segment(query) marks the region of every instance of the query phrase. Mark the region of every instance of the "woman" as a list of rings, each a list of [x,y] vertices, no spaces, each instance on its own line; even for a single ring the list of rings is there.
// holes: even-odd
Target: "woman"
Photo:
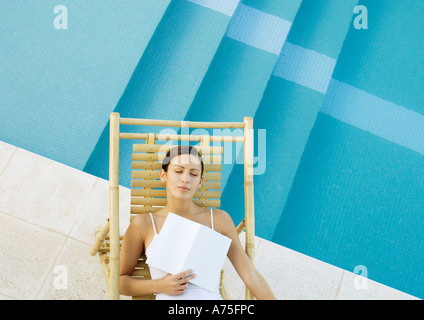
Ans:
[[[121,248],[120,259],[120,293],[124,295],[137,296],[141,295],[156,294],[156,299],[222,299],[219,291],[209,292],[188,282],[195,277],[191,270],[187,270],[175,275],[165,273],[150,266],[152,280],[141,280],[133,278],[132,274],[141,252],[145,250],[147,255],[154,249],[154,241],[165,221],[170,211],[185,218],[207,226],[228,237],[232,240],[227,256],[245,284],[257,299],[275,299],[273,294],[268,284],[255,268],[243,249],[234,224],[228,213],[218,209],[205,209],[193,203],[193,196],[197,189],[202,186],[204,164],[201,156],[193,146],[178,146],[171,149],[165,156],[160,174],[160,180],[166,184],[167,203],[165,207],[152,214],[142,214],[133,219],[124,236]]]

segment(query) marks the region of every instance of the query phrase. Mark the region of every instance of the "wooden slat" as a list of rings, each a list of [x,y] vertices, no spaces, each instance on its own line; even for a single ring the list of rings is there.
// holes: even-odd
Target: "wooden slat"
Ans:
[[[170,148],[176,147],[176,145],[170,145],[150,144],[133,144],[133,151],[136,152],[153,152],[157,153],[159,152],[164,153],[168,152]],[[204,148],[199,147],[201,146],[193,146],[196,148],[201,151],[202,155],[205,154],[214,154],[221,155],[223,152],[223,147],[221,146],[215,146]]]
[[[134,197],[132,198],[131,199],[131,205],[156,206],[165,206],[167,203],[167,199],[153,198],[140,198]],[[200,206],[213,207],[219,207],[220,205],[220,200],[205,200],[193,199],[193,203],[194,203]]]
[[[136,265],[136,268],[149,268],[147,263],[146,262],[145,255],[143,254],[144,257],[143,258],[139,258],[139,259]]]
[[[141,161],[153,161],[162,163],[166,153],[151,153],[133,152],[132,156],[132,160]],[[202,154],[202,158],[204,163],[207,164],[218,163],[222,163],[222,155],[215,154],[211,155],[206,155]]]
[[[137,187],[138,188],[165,188],[165,183],[164,183],[159,180],[131,180],[131,187],[133,188]]]
[[[137,161],[133,161],[132,164],[132,169],[151,170],[160,170],[162,167],[162,163],[158,162],[151,162]],[[205,164],[204,167],[204,171],[207,172],[217,171],[221,171],[222,165],[220,164]]]
[[[134,179],[150,179],[148,180],[156,179],[160,179],[160,171],[156,170],[156,171],[133,170],[132,170],[131,174],[131,178]],[[205,172],[203,176],[204,179],[209,181],[210,180],[221,180],[221,173],[219,172]]]
[[[134,296],[133,295],[132,300],[155,300],[155,295],[148,295],[144,296]]]
[[[144,198],[132,197],[131,200],[131,205],[136,205],[153,206],[165,206],[167,203],[167,199],[153,198]]]
[[[130,209],[130,214],[145,214],[149,212],[155,212],[163,208],[162,206],[160,207],[141,207],[131,206]]]
[[[131,180],[131,187],[138,188],[165,188],[165,183],[164,183],[159,180]],[[207,182],[203,182],[202,187],[202,188],[219,190],[221,187],[221,182],[213,181],[209,182],[208,180]]]
[[[166,190],[154,189],[150,190],[142,189],[131,189],[131,197],[160,197],[165,198],[166,196]]]
[[[159,141],[201,141],[203,135],[192,135],[194,134],[189,135],[167,134],[158,134],[156,139]],[[212,142],[223,142],[240,143],[244,143],[245,141],[244,137],[240,136],[226,136],[214,135],[210,137]],[[148,134],[144,133],[132,133],[122,132],[118,135],[120,139],[146,140]]]
[[[132,156],[132,160],[143,161],[149,161],[162,162],[166,154],[164,153],[149,153],[143,152],[145,153],[137,152],[133,152]]]
[[[149,269],[139,268],[135,268],[132,275],[133,277],[137,277],[150,278],[150,271]]]
[[[210,122],[188,121],[162,120],[152,119],[147,119],[125,118],[120,118],[120,124],[133,125],[138,125],[159,126],[180,127],[185,126],[183,127],[198,128],[244,128],[245,125],[244,122]]]
[[[162,168],[162,164],[159,162],[145,162],[139,161],[141,162],[135,161],[133,161],[132,164],[132,169],[136,169],[153,170],[159,170]]]
[[[160,171],[158,170],[149,171],[141,170],[132,170],[131,173],[131,178],[134,179],[160,179]]]
[[[131,189],[131,197],[160,197],[165,198],[166,196],[166,190],[152,189],[153,190],[139,189]],[[222,196],[220,191],[200,191],[200,190],[195,192],[194,197],[195,198],[201,198],[199,197],[210,199],[218,199]]]

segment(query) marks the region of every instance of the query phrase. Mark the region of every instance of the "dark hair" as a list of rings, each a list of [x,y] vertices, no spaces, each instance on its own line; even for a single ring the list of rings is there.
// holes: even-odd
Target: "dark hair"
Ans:
[[[203,159],[202,158],[201,154],[198,150],[198,149],[193,146],[175,146],[168,151],[163,160],[162,165],[162,169],[166,172],[167,172],[169,163],[170,163],[172,159],[176,156],[184,154],[189,154],[193,155],[199,159],[201,163],[201,176],[203,175],[204,167]]]

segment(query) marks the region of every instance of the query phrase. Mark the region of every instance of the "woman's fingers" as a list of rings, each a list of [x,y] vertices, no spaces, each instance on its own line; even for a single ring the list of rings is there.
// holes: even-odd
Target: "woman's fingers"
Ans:
[[[194,271],[190,270],[185,270],[187,271],[184,271],[175,275],[176,280],[177,278],[177,283],[179,287],[179,290],[183,293],[188,286],[189,281],[195,278],[195,274],[191,273]]]
[[[188,270],[181,272],[175,275],[175,277],[178,281],[181,284],[185,283],[189,281],[195,277],[192,270]]]
[[[186,270],[175,275],[178,278],[176,279],[181,279],[185,278],[194,272],[192,271],[194,270],[188,269],[190,270]]]
[[[179,280],[181,284],[187,284],[185,283],[189,284],[187,283],[194,278],[195,278],[195,275],[193,274],[191,274]]]
[[[190,270],[187,270],[174,275],[170,274],[169,274],[165,277],[167,282],[170,286],[170,291],[169,291],[171,295],[176,295],[183,294],[187,288],[190,280],[191,280],[196,277],[195,276],[192,272],[194,271]]]

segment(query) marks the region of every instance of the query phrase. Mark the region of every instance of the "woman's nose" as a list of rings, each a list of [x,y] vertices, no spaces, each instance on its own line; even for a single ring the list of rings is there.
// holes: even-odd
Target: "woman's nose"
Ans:
[[[187,182],[191,181],[190,180],[190,178],[189,174],[182,174],[182,179],[181,177],[182,181]]]

